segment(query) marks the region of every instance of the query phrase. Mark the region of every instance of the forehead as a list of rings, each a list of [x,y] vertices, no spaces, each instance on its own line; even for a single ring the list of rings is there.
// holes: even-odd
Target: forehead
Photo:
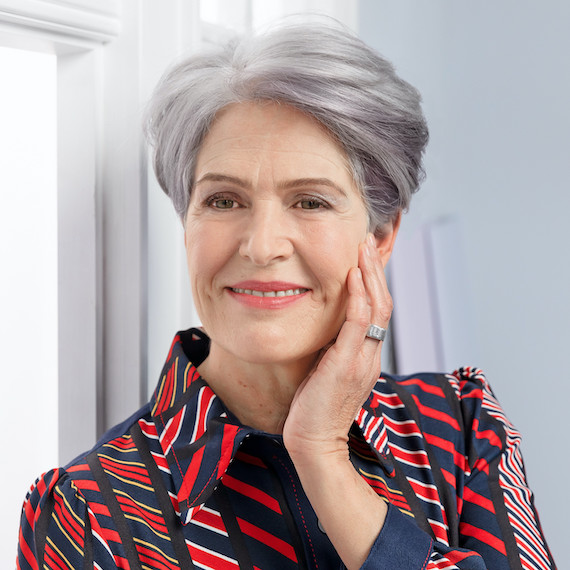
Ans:
[[[218,113],[203,142],[197,157],[196,172],[198,179],[201,170],[212,168],[230,169],[238,164],[269,164],[278,169],[302,169],[302,176],[313,176],[322,170],[322,174],[327,174],[349,178],[352,184],[352,179],[345,152],[325,127],[312,117],[301,112],[290,106],[271,102],[248,102],[229,105]]]

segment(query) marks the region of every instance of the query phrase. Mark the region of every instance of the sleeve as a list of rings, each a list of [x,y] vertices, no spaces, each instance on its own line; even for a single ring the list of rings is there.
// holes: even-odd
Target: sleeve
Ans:
[[[92,569],[95,563],[102,568],[112,568],[117,567],[109,549],[92,526],[97,524],[94,516],[83,497],[63,469],[54,469],[42,475],[30,488],[23,505],[19,536],[16,567],[20,570],[55,569],[69,568],[76,570],[87,568]]]
[[[390,504],[384,525],[371,550],[361,570],[487,570],[485,563],[478,553],[464,549],[452,549],[433,540],[427,533],[422,530],[408,517],[404,515],[394,506]],[[499,567],[489,567],[489,570],[499,570]]]
[[[371,550],[362,570],[551,570],[556,568],[542,532],[531,492],[527,484],[520,448],[520,435],[505,415],[482,372],[473,368],[462,368],[447,377],[456,395],[463,427],[461,441],[457,443],[456,451],[465,452],[465,476],[457,487],[458,524],[458,544],[450,546],[434,540],[391,504],[385,523]]]
[[[462,493],[458,489],[459,539],[461,548],[479,553],[490,570],[508,569],[543,570],[556,568],[543,535],[534,505],[533,495],[527,484],[524,466],[520,448],[521,436],[506,416],[482,372],[473,368],[460,368],[449,379],[459,399],[466,439],[466,465]],[[440,566],[434,560],[430,568],[463,568],[462,561],[455,562],[456,566]],[[441,556],[457,556],[452,551],[441,550]]]

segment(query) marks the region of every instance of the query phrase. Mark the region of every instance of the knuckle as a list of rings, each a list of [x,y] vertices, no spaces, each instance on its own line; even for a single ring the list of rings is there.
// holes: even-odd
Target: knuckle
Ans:
[[[384,304],[378,308],[378,315],[383,322],[388,322],[390,319],[392,314],[393,308],[393,304],[391,300],[390,301],[390,302]]]

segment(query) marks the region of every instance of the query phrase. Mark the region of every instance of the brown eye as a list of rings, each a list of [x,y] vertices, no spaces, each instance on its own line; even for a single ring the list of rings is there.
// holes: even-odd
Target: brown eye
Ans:
[[[212,206],[217,209],[232,209],[234,206],[235,202],[234,200],[223,198],[219,198],[221,199],[216,199],[211,202],[211,206]]]
[[[321,207],[323,207],[323,203],[321,201],[314,199],[304,199],[299,202],[299,206],[303,209],[317,209]]]

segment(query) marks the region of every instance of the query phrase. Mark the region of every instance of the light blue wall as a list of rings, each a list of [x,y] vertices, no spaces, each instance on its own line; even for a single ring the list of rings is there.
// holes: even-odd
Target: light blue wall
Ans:
[[[570,568],[568,544],[570,501],[565,485],[570,469],[565,433],[570,415],[570,369],[567,358],[570,347],[570,224],[570,188],[568,163],[570,158],[570,4],[564,1],[519,2],[512,0],[478,3],[461,0],[360,0],[360,36],[394,62],[401,75],[421,90],[431,131],[431,140],[427,158],[428,177],[404,225],[404,234],[445,214],[462,220],[466,267],[476,318],[464,326],[474,327],[479,360],[473,364],[484,369],[509,416],[523,434],[523,448],[529,480],[533,489],[545,532],[559,568]]]

